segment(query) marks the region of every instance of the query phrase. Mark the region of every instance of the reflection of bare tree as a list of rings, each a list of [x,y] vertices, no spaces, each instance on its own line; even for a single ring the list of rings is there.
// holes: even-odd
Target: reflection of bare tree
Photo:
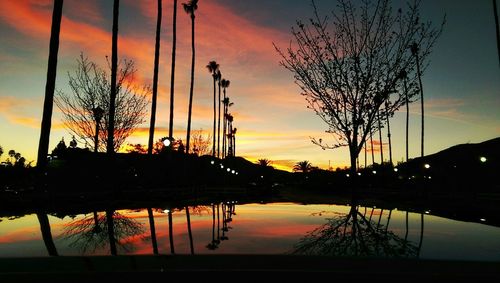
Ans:
[[[327,223],[310,232],[298,242],[291,254],[318,255],[351,256],[403,257],[418,257],[418,249],[415,245],[396,235],[387,229],[390,218],[389,216],[386,226],[380,223],[380,216],[378,222],[372,221],[373,209],[368,220],[363,213],[359,213],[359,208],[354,201],[348,214],[328,219]]]
[[[116,255],[118,246],[125,251],[131,251],[133,248],[132,244],[128,238],[140,234],[144,232],[143,224],[134,219],[129,218],[115,211],[106,211],[105,215],[96,212],[92,215],[88,215],[81,219],[75,220],[67,224],[62,235],[64,239],[71,241],[69,246],[78,248],[81,253],[92,252],[98,249],[105,248],[109,243],[111,254]]]

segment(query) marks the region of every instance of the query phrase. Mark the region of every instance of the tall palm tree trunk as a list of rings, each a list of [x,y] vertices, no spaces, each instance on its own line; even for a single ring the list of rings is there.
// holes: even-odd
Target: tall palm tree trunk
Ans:
[[[157,101],[158,81],[159,56],[160,46],[161,21],[162,19],[162,0],[158,0],[157,23],[156,30],[155,53],[154,63],[153,86],[151,115],[148,145],[148,154],[151,155],[152,153],[154,137],[155,126],[156,114]]]
[[[390,128],[390,117],[387,113],[386,117],[387,121],[387,133],[389,149],[389,161],[391,166],[393,166],[392,153],[391,133]]]
[[[47,73],[47,79],[45,89],[45,93],[40,135],[37,159],[37,167],[42,168],[46,167],[49,144],[51,127],[51,121],[53,109],[53,101],[57,71],[57,64],[59,44],[60,27],[61,23],[62,14],[63,0],[55,0],[53,9],[50,41],[49,46],[48,66]]]
[[[212,156],[215,157],[216,155],[216,123],[217,117],[216,98],[216,78],[214,75],[213,80],[213,94],[214,92],[213,101],[213,137],[212,152]]]
[[[380,113],[378,109],[377,111],[378,129],[379,133],[380,145],[380,149],[381,163],[379,164],[383,165],[384,161],[383,154],[383,144],[382,135],[381,126]]]
[[[192,47],[192,53],[191,72],[190,93],[189,100],[188,121],[187,129],[186,146],[186,153],[189,153],[190,145],[191,126],[192,110],[193,93],[194,81],[195,56],[195,38],[194,34],[195,30],[195,18],[194,14],[191,14],[192,30],[191,34],[192,44],[191,49]]]
[[[107,154],[114,154],[114,138],[115,118],[116,104],[115,106],[116,96],[116,88],[117,66],[118,32],[119,3],[119,0],[114,0],[113,11],[113,16],[112,39],[112,48],[111,71],[111,90],[110,94],[109,115],[108,137],[107,142]]]
[[[416,52],[415,53],[415,57],[417,69],[417,74],[419,83],[421,103],[421,157],[425,156],[424,155],[424,99],[422,82],[421,77],[420,63],[418,51]]]
[[[409,99],[407,89],[407,80],[405,76],[404,81],[404,88],[406,104],[406,162],[408,162],[409,156]]]
[[[217,135],[217,157],[220,158],[220,132],[221,114],[221,84],[220,82],[221,78],[219,75],[218,90],[218,116]]]
[[[374,155],[373,140],[373,136],[371,126],[370,129],[370,138],[371,148],[372,162],[372,166],[375,162],[374,161]]]
[[[174,101],[174,96],[175,74],[175,70],[176,48],[176,28],[177,6],[177,0],[174,0],[173,15],[173,25],[172,52],[171,74],[170,97],[170,101],[169,124],[169,132],[168,136],[172,141],[173,133],[173,123]]]
[[[151,238],[153,250],[153,254],[157,255],[159,254],[158,249],[156,234],[154,219],[153,213],[151,208],[147,208],[148,213],[148,217],[149,221]],[[160,1],[162,0],[158,0]]]
[[[493,0],[493,5],[495,24],[496,33],[497,45],[497,55],[498,53],[499,67],[500,65],[500,30],[498,13],[497,8],[496,0]]]

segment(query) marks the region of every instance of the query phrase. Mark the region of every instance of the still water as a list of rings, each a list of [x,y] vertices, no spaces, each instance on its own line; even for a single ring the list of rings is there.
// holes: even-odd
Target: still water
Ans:
[[[306,205],[290,203],[259,204],[217,203],[203,206],[190,206],[188,214],[185,207],[172,209],[160,208],[125,210],[117,210],[107,214],[101,211],[68,216],[40,215],[35,214],[0,218],[0,257],[48,256],[49,242],[53,242],[58,255],[107,255],[111,253],[110,236],[115,239],[117,254],[153,254],[156,248],[159,254],[237,254],[304,254],[345,256],[402,257],[432,259],[492,261],[500,261],[500,228],[479,223],[457,221],[433,215],[368,207],[337,205]],[[44,239],[41,230],[52,232]],[[48,218],[48,224],[42,220]],[[108,228],[111,222],[113,229]]]

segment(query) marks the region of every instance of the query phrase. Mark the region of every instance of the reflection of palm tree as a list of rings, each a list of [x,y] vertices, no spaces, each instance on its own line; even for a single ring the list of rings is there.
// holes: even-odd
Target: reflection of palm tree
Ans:
[[[218,248],[218,244],[219,244],[218,240],[216,240],[215,235],[215,204],[212,204],[212,237],[211,242],[205,247],[210,250],[214,250]]]
[[[350,211],[347,215],[337,217],[329,219],[327,223],[315,229],[302,238],[291,253],[293,254],[316,255],[355,256],[404,257],[417,257],[417,247],[396,235],[379,224],[378,225],[361,214],[355,200],[353,200]]]
[[[157,100],[158,80],[159,59],[160,43],[161,22],[162,18],[162,0],[158,0],[157,9],[157,19],[156,36],[155,47],[154,68],[153,79],[152,100],[151,117],[150,124],[148,146],[148,154],[151,155],[152,153],[154,136],[156,113],[156,104]]]
[[[144,230],[143,225],[134,219],[129,218],[113,210],[107,210],[105,214],[99,214],[95,212],[91,215],[67,224],[64,229],[63,238],[72,242],[68,246],[79,248],[81,253],[92,252],[99,248],[104,248],[109,242],[110,248],[111,255],[117,255],[117,245],[125,251],[132,250],[130,243],[122,240],[135,235],[143,234]]]
[[[151,208],[147,208],[148,214],[149,223],[150,227],[151,238],[153,250],[153,254],[157,255],[158,253],[158,248],[156,236],[154,219],[152,210]]]
[[[51,33],[50,42],[48,62],[47,78],[45,90],[45,94],[42,118],[41,128],[37,159],[37,166],[42,168],[46,165],[48,152],[50,135],[54,93],[55,87],[57,68],[57,61],[59,45],[59,37],[62,14],[63,0],[55,0],[52,17]]]
[[[167,215],[168,213],[168,217],[169,233],[169,240],[170,244],[171,254],[175,254],[173,238],[173,225],[172,216],[172,212],[169,208]]]
[[[58,254],[52,237],[50,225],[47,214],[43,213],[37,213],[37,217],[39,222],[43,241],[44,241],[46,247],[49,255],[52,256],[57,256]]]
[[[175,74],[175,70],[176,48],[176,28],[177,6],[177,0],[174,0],[173,15],[173,27],[172,34],[173,32],[172,43],[172,53],[171,74],[170,97],[170,101],[169,124],[169,140],[172,140],[173,134],[173,122],[174,100],[174,96]]]
[[[192,54],[191,71],[190,94],[189,98],[188,119],[187,131],[186,146],[186,150],[185,148],[186,153],[189,153],[190,147],[190,134],[191,126],[192,108],[193,94],[194,80],[195,58],[195,40],[194,42],[195,34],[195,12],[198,8],[197,4],[198,0],[189,0],[188,3],[182,3],[185,12],[189,14],[191,18],[192,28],[191,36],[192,42]]]
[[[189,238],[190,248],[191,254],[194,254],[193,238],[192,234],[191,225],[190,217],[189,206],[187,206],[185,207],[186,213],[187,225]]]
[[[421,248],[422,246],[424,230],[424,213],[421,213],[421,224],[420,235],[418,249],[418,257],[420,254]]]

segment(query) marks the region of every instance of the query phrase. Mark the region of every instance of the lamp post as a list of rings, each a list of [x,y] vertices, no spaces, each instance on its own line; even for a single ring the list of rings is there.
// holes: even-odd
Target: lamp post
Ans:
[[[98,139],[99,129],[99,125],[104,113],[104,110],[98,106],[96,108],[95,106],[92,110],[96,124],[95,135],[94,140],[95,138],[95,145],[94,152],[97,153],[98,151]]]

